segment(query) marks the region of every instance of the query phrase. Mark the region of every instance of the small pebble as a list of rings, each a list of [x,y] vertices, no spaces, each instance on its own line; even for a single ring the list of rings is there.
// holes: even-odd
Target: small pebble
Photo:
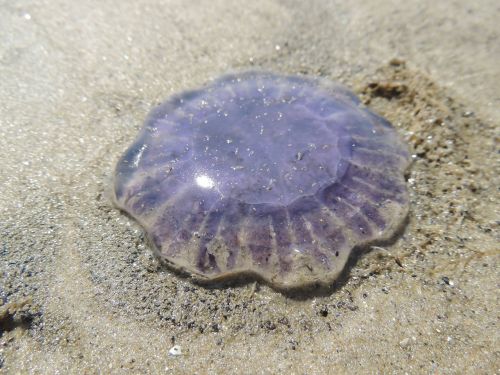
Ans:
[[[174,345],[169,351],[169,355],[174,356],[178,356],[182,355],[182,349],[180,345]]]
[[[399,343],[400,347],[403,348],[404,348],[408,347],[410,340],[409,338],[406,338],[402,340]]]
[[[446,284],[452,286],[454,286],[454,282],[447,277],[445,275],[443,278],[442,276],[442,281]]]

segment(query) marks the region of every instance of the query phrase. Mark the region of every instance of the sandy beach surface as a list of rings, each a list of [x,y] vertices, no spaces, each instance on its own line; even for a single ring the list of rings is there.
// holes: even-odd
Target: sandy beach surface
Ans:
[[[500,164],[498,158],[500,111],[500,3],[492,0],[474,1],[222,1],[15,1],[0,1],[0,373],[42,374],[153,373],[192,374],[325,374],[330,373],[491,374],[500,372],[498,315],[499,209]],[[407,174],[411,200],[410,214],[404,232],[390,245],[375,248],[354,258],[345,276],[329,289],[284,294],[258,282],[239,283],[221,288],[204,288],[161,267],[151,253],[141,228],[111,205],[108,199],[113,166],[135,137],[147,112],[172,93],[196,87],[223,73],[243,69],[264,69],[278,72],[322,76],[341,82],[356,92],[367,105],[390,120],[410,146],[414,160]],[[168,350],[179,344],[183,355],[171,356]]]

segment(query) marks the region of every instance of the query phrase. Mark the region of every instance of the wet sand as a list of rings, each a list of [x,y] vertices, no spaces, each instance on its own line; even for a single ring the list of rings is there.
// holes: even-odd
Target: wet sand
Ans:
[[[499,367],[498,300],[498,191],[500,171],[497,148],[500,117],[500,47],[499,6],[488,0],[473,5],[463,1],[437,2],[425,1],[402,3],[258,1],[254,2],[202,1],[134,2],[2,2],[0,16],[0,218],[1,242],[0,371],[7,373],[318,373],[496,373]],[[217,288],[202,287],[165,269],[153,258],[140,227],[109,204],[108,194],[113,165],[138,132],[147,111],[174,92],[198,86],[224,72],[251,68],[324,76],[350,86],[368,106],[388,118],[408,142],[415,158],[407,174],[412,206],[405,230],[391,245],[374,248],[355,257],[347,273],[330,289],[284,295],[256,281]],[[168,355],[173,344],[182,346],[182,356]]]

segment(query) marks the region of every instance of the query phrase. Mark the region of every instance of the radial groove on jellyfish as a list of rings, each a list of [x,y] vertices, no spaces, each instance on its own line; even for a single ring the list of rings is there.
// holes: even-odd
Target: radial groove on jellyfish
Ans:
[[[118,162],[115,173],[115,204],[134,218],[145,228],[159,257],[173,268],[186,271],[199,280],[216,281],[244,274],[254,274],[278,288],[294,288],[312,284],[330,284],[341,274],[352,248],[392,237],[408,212],[408,201],[404,173],[410,161],[407,148],[388,121],[362,106],[354,94],[326,80],[258,72],[224,76],[200,89],[175,96],[152,111],[138,137]]]

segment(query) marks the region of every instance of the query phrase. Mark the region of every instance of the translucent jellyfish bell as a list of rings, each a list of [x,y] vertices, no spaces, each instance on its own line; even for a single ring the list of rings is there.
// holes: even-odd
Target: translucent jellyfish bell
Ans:
[[[159,257],[172,268],[189,272],[195,278],[208,281],[225,279],[243,274],[254,274],[278,288],[294,288],[315,283],[329,284],[340,274],[353,248],[392,236],[407,214],[408,200],[404,177],[410,158],[405,145],[389,122],[362,106],[354,94],[328,81],[258,72],[225,76],[202,88],[175,96],[152,111],[138,137],[118,162],[115,174],[115,201],[118,207],[127,212],[145,228]]]

